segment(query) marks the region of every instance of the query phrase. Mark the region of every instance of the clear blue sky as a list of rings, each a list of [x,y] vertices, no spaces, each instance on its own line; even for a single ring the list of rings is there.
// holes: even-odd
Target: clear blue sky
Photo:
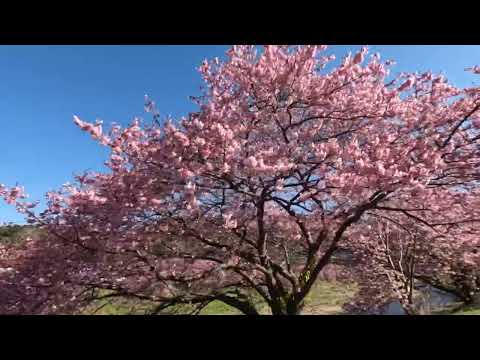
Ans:
[[[223,56],[228,47],[224,46],[196,46],[0,46],[0,115],[1,131],[0,154],[0,183],[12,186],[17,182],[25,187],[32,200],[42,200],[44,192],[57,188],[72,178],[73,174],[88,170],[101,169],[107,153],[71,122],[74,114],[87,121],[103,120],[105,125],[114,122],[126,125],[136,116],[148,118],[143,111],[144,94],[148,94],[155,100],[162,115],[169,114],[177,118],[195,109],[188,97],[199,94],[200,78],[196,70],[203,59]],[[475,80],[475,76],[462,70],[466,67],[480,63],[480,46],[386,46],[370,46],[371,52],[380,52],[382,59],[396,59],[395,72],[431,70],[444,73],[450,81],[460,86],[469,86]],[[0,221],[22,222],[22,217],[10,206],[0,203]],[[340,57],[350,51],[355,51],[360,46],[333,46],[328,50]]]

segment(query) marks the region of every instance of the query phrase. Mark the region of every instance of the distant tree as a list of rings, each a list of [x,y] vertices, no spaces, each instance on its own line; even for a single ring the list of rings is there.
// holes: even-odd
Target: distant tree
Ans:
[[[359,290],[354,299],[345,305],[349,312],[372,312],[381,311],[388,303],[396,301],[400,304],[406,314],[422,314],[433,309],[424,307],[426,292],[431,291],[431,287],[453,295],[465,304],[471,304],[478,299],[480,288],[480,260],[478,243],[469,239],[451,237],[451,232],[446,236],[436,233],[429,232],[406,216],[397,216],[393,215],[388,220],[371,218],[367,233],[358,240],[347,245],[356,258],[349,269],[350,279],[357,283]]]

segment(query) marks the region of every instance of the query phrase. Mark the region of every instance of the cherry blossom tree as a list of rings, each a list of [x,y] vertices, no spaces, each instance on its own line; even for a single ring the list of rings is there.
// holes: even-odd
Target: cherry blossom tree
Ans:
[[[51,284],[70,295],[44,303],[41,313],[69,311],[92,297],[94,289],[109,290],[108,296],[129,296],[157,303],[156,312],[177,304],[194,304],[200,308],[214,300],[222,301],[249,315],[259,313],[252,302],[252,293],[262,298],[274,314],[299,314],[314,283],[341,245],[360,255],[367,245],[379,253],[385,246],[370,235],[372,219],[389,226],[411,225],[419,231],[412,235],[416,244],[432,243],[435,236],[447,239],[443,244],[448,249],[457,249],[461,243],[473,248],[478,242],[480,158],[480,90],[476,87],[462,89],[449,84],[445,77],[427,72],[390,75],[391,61],[382,62],[378,54],[368,56],[366,48],[344,58],[339,65],[326,69],[336,59],[326,53],[326,46],[266,46],[260,51],[254,46],[233,46],[225,60],[204,61],[199,70],[205,84],[201,96],[192,98],[200,109],[177,122],[167,119],[162,122],[153,102],[147,99],[146,110],[154,114],[150,124],[136,118],[126,129],[116,125],[105,133],[100,122],[94,124],[75,117],[74,122],[103,146],[111,148],[107,173],[85,173],[58,191],[47,193],[47,209],[38,215],[31,204],[19,199],[21,188],[2,189],[4,197],[26,215],[30,222],[44,229],[49,235],[30,248],[59,252]],[[390,280],[379,264],[369,278],[376,284]],[[32,296],[13,303],[8,312],[25,312],[25,303],[39,298]],[[38,250],[33,263],[49,261]]]
[[[390,302],[398,302],[406,314],[422,314],[432,312],[431,304],[424,304],[432,287],[445,293],[452,295],[464,304],[472,304],[478,298],[480,281],[479,274],[480,257],[478,255],[479,245],[476,239],[465,240],[430,232],[411,219],[392,216],[387,221],[374,217],[369,219],[368,234],[359,241],[348,243],[349,251],[354,254],[355,259],[349,268],[350,278],[358,285],[359,291],[351,302],[347,303],[345,307],[349,312],[370,313],[381,312]]]

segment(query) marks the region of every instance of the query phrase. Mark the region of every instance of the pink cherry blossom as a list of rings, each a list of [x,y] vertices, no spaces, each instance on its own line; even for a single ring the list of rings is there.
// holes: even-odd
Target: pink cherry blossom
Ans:
[[[91,124],[74,117],[74,122],[97,142],[111,150],[106,172],[89,173],[77,178],[75,183],[47,194],[46,209],[39,214],[24,199],[23,189],[0,186],[0,195],[44,231],[44,237],[30,240],[20,247],[0,248],[0,267],[15,269],[1,274],[0,313],[75,313],[95,299],[100,290],[145,300],[164,306],[189,303],[200,306],[214,300],[221,300],[247,314],[259,313],[244,291],[255,291],[275,314],[299,314],[316,279],[326,272],[341,247],[351,252],[356,262],[341,277],[349,275],[361,288],[352,309],[369,309],[396,298],[410,312],[416,312],[411,294],[418,284],[411,279],[418,277],[433,282],[438,280],[436,274],[451,274],[447,284],[471,284],[479,233],[480,206],[478,184],[480,177],[479,128],[480,90],[476,87],[462,89],[433,74],[402,74],[389,78],[390,61],[380,62],[380,56],[367,57],[366,47],[326,72],[327,66],[333,59],[325,46],[270,46],[260,51],[254,46],[235,46],[226,53],[226,60],[204,61],[198,70],[205,83],[201,96],[194,99],[200,110],[179,120],[158,121],[159,112],[151,100],[146,100],[146,110],[153,114],[152,124],[135,118],[125,129],[117,125],[104,132],[101,122]],[[405,267],[404,259],[415,259],[418,265],[414,272]],[[384,250],[388,238],[391,251]]]

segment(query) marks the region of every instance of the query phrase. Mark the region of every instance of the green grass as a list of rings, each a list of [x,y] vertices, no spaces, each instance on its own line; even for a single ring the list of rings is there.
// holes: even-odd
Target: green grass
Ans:
[[[356,290],[355,286],[346,284],[322,281],[318,281],[305,300],[305,306],[303,314],[310,315],[333,315],[342,313],[342,306],[349,298],[353,296]],[[96,301],[83,311],[83,314],[108,315],[127,315],[125,314],[139,315],[148,314],[154,305],[147,302],[140,302],[117,298],[108,299]],[[213,301],[200,311],[200,315],[241,315],[240,311],[220,301]],[[253,300],[257,309],[261,315],[266,315],[270,314],[270,310],[263,300],[256,295]],[[164,314],[188,314],[193,308],[188,305],[180,305],[168,309]]]
[[[331,315],[344,313],[341,306],[351,298],[352,298],[356,291],[355,285],[336,282],[318,281],[311,290],[305,300],[305,307],[303,313],[311,315]]]
[[[142,315],[147,313],[153,309],[154,305],[152,302],[135,300],[119,297],[112,297],[110,298],[106,298],[94,301],[81,311],[81,314],[88,315]],[[108,295],[112,291],[107,291],[99,291],[98,296]]]
[[[305,300],[305,306],[303,314],[310,315],[330,315],[342,313],[342,305],[347,301],[355,294],[356,288],[354,285],[346,284],[335,282],[318,281]],[[214,301],[201,311],[200,314],[205,315],[240,315],[241,313],[237,310],[219,301]],[[263,301],[256,299],[256,307],[260,314],[266,315],[270,313],[270,310]]]
[[[456,315],[480,315],[480,309],[472,309],[470,310],[460,311],[453,314]]]
[[[480,308],[478,307],[465,307],[453,313],[453,315],[480,315]]]
[[[99,300],[92,304],[83,311],[82,314],[91,315],[142,315],[147,314],[153,307],[153,305],[145,303],[140,303],[126,300],[122,299],[117,299],[113,300]]]
[[[202,315],[242,315],[242,313],[238,310],[220,301],[213,301],[203,309],[200,313]]]

